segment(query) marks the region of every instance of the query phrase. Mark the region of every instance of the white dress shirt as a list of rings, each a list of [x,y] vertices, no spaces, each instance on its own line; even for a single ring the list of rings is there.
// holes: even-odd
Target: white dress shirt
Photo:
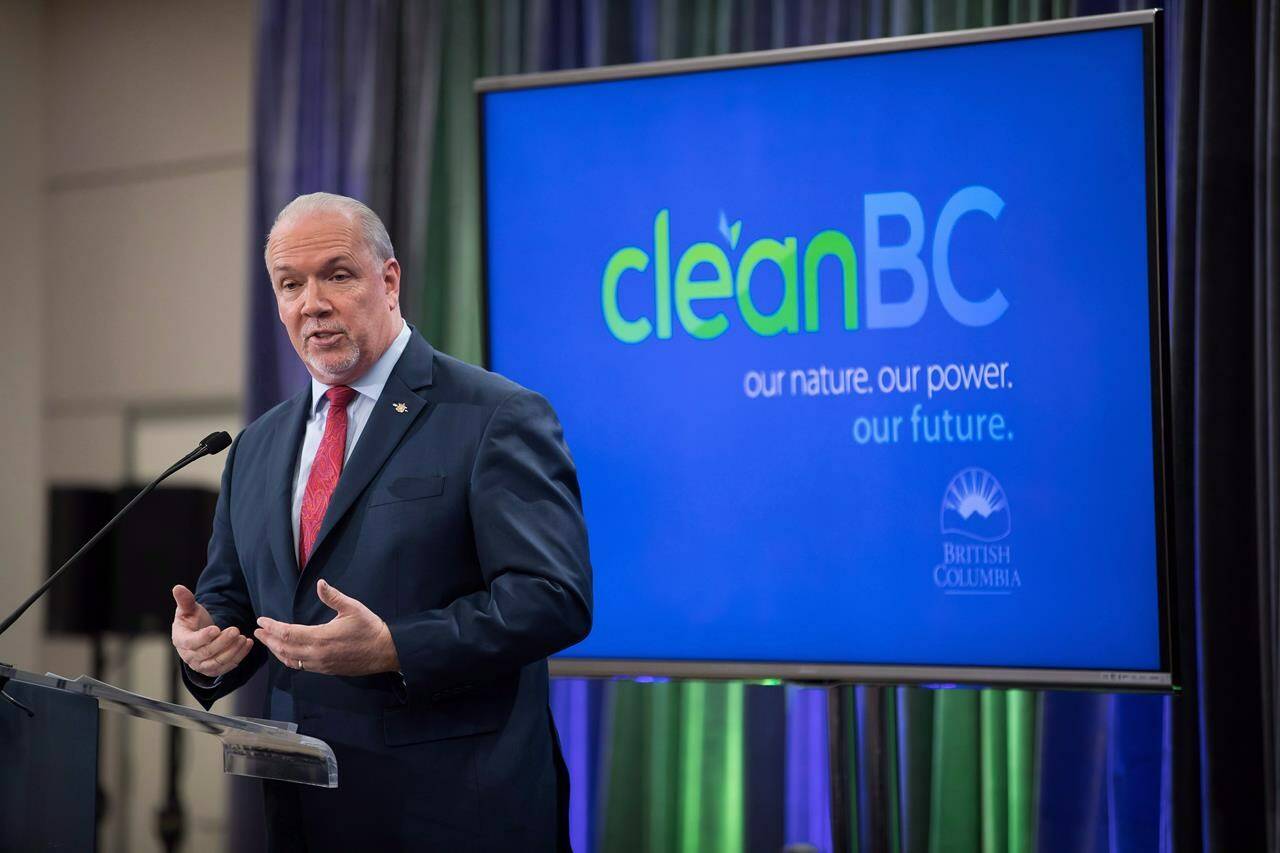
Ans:
[[[358,392],[347,406],[348,420],[344,467],[350,456],[394,367],[406,348],[411,334],[408,325],[404,323],[401,330],[386,351],[362,377],[347,386]],[[330,405],[324,393],[331,387],[312,378],[312,402],[293,484],[291,517],[296,559],[299,539],[301,505],[312,465],[324,432]]]

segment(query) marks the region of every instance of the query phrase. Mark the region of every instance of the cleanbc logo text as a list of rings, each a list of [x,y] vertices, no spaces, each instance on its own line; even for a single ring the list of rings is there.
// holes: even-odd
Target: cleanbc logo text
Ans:
[[[836,229],[825,230],[809,238],[801,253],[797,237],[757,239],[745,247],[735,270],[723,247],[713,242],[695,242],[678,257],[672,278],[669,208],[655,215],[651,252],[632,245],[618,250],[607,260],[602,277],[601,300],[604,322],[615,339],[630,344],[673,337],[673,318],[693,339],[712,340],[724,334],[731,324],[723,300],[736,297],[736,310],[746,327],[759,336],[820,332],[818,274],[821,263],[832,258],[839,268],[844,330],[857,330],[863,320],[869,329],[910,327],[925,314],[931,283],[923,256],[927,231],[920,202],[908,192],[865,194],[863,257],[865,294],[859,289],[859,257],[849,236]],[[931,265],[933,287],[944,310],[960,324],[974,327],[990,325],[1002,316],[1009,303],[998,287],[977,301],[964,297],[953,283],[949,263],[952,234],[959,219],[974,211],[998,220],[1005,202],[988,187],[974,185],[958,190],[944,205],[933,230]],[[782,275],[783,295],[780,304],[771,311],[761,310],[751,294],[752,276],[763,265],[775,265]],[[909,295],[903,301],[888,302],[882,297],[881,278],[886,270],[903,270],[911,280]],[[618,304],[622,287],[649,289],[653,298],[646,311],[625,317]],[[881,243],[881,221],[896,216],[907,222],[907,241],[887,246]],[[741,222],[721,229],[732,249],[736,249]]]

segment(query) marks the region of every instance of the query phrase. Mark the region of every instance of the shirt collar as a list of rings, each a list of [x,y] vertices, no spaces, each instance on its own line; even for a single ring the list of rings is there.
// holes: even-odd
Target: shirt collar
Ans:
[[[366,397],[375,402],[380,396],[388,378],[408,344],[411,334],[408,324],[402,320],[402,329],[383,354],[366,373],[357,380],[347,384],[360,395]],[[331,386],[321,383],[313,377],[311,381],[312,399],[311,413],[315,413],[324,394]]]

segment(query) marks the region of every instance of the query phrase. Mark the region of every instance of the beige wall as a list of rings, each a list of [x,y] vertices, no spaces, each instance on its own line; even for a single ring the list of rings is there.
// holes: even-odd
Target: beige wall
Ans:
[[[41,464],[43,395],[41,383],[43,254],[40,247],[44,201],[41,115],[43,54],[40,5],[35,2],[0,3],[0,115],[5,129],[0,134],[0,257],[5,258],[8,274],[0,276],[0,334],[6,357],[0,360],[0,389],[5,403],[0,408],[0,533],[0,610],[7,614],[38,583],[43,555],[43,486]],[[38,638],[42,612],[34,610],[0,639],[0,659],[17,665],[39,658]]]
[[[6,262],[0,330],[8,357],[0,361],[0,429],[4,476],[0,480],[0,611],[9,611],[38,582],[43,570],[45,493],[50,484],[118,484],[127,477],[152,476],[210,430],[239,428],[244,367],[246,262],[254,2],[250,0],[8,0],[0,5],[0,242]],[[102,850],[159,851],[153,828],[162,793],[162,728],[154,723],[104,716],[103,777],[115,805],[103,830]],[[187,850],[222,850],[226,800],[217,744],[190,740],[184,789],[189,820]],[[0,660],[74,676],[90,670],[90,651],[81,640],[47,640],[39,633],[41,610],[37,608],[0,640]],[[164,697],[168,642],[159,637],[131,645],[111,641],[108,679],[140,692]],[[221,460],[203,460],[187,470],[186,481],[216,484]],[[156,583],[167,587],[163,567],[156,567]]]

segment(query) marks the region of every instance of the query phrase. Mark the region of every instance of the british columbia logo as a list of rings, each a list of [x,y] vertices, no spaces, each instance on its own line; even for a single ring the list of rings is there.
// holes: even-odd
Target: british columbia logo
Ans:
[[[1018,569],[1013,566],[1012,547],[1008,540],[1012,532],[1011,510],[1006,494],[996,477],[982,468],[968,467],[953,476],[945,489],[940,510],[940,530],[942,537],[942,560],[933,570],[934,585],[949,595],[1009,595],[1021,588],[1022,580]]]

